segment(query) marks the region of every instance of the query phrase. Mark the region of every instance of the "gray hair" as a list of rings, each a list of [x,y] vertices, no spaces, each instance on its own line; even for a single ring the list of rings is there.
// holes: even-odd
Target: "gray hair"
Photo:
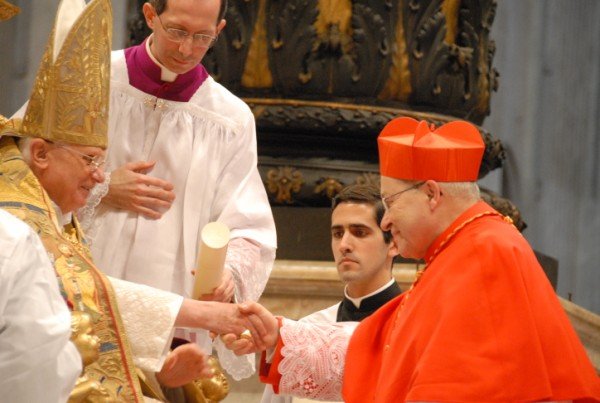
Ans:
[[[452,197],[457,198],[468,200],[478,200],[480,197],[480,191],[478,186],[476,182],[438,182],[444,194]]]
[[[16,141],[18,148],[21,153],[23,159],[29,166],[31,162],[31,153],[30,146],[32,138],[30,137],[16,137]]]

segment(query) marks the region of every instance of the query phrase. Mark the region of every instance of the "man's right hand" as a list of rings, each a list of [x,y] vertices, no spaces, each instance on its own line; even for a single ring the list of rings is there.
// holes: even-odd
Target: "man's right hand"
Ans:
[[[223,334],[221,338],[227,348],[232,351],[237,355],[247,354],[262,351],[276,346],[279,338],[279,325],[277,320],[268,310],[258,303],[249,301],[239,305],[239,310],[248,320],[247,326],[250,331],[251,336],[232,334],[234,333]]]
[[[174,188],[172,184],[164,180],[146,175],[154,166],[156,162],[140,161],[125,164],[111,172],[111,176],[108,194],[102,199],[102,203],[117,209],[121,209],[141,214],[150,219],[159,219],[171,206],[175,198]]]

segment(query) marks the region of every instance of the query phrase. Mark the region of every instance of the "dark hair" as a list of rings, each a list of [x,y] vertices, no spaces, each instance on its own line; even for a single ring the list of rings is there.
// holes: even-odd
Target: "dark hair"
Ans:
[[[156,11],[157,15],[162,14],[165,10],[167,6],[167,0],[147,0],[153,6]],[[219,12],[217,20],[217,24],[223,19],[226,13],[227,9],[227,0],[221,0]]]
[[[385,211],[382,203],[379,189],[376,186],[367,184],[363,185],[349,185],[341,190],[332,200],[332,212],[339,205],[343,203],[354,203],[372,205],[374,212],[374,217],[378,225],[380,225]],[[385,243],[389,243],[392,238],[390,231],[382,231],[383,233]]]

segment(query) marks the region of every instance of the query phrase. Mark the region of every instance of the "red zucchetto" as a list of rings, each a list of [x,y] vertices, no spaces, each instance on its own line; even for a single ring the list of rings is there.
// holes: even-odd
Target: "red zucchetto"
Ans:
[[[471,182],[477,180],[485,146],[479,131],[473,124],[465,121],[454,121],[437,128],[432,124],[406,117],[392,119],[384,128],[378,138],[380,175],[408,181],[429,180],[434,180],[442,182]]]

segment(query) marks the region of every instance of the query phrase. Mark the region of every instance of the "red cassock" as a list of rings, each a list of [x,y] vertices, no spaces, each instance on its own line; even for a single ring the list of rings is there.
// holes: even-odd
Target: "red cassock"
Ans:
[[[343,386],[344,400],[349,403],[422,401],[453,402],[522,402],[571,400],[581,402],[600,401],[600,381],[551,286],[528,243],[518,231],[485,203],[479,202],[460,216],[431,246],[424,260],[431,262],[413,290],[403,294],[383,307],[360,324],[351,338],[347,353]]]

